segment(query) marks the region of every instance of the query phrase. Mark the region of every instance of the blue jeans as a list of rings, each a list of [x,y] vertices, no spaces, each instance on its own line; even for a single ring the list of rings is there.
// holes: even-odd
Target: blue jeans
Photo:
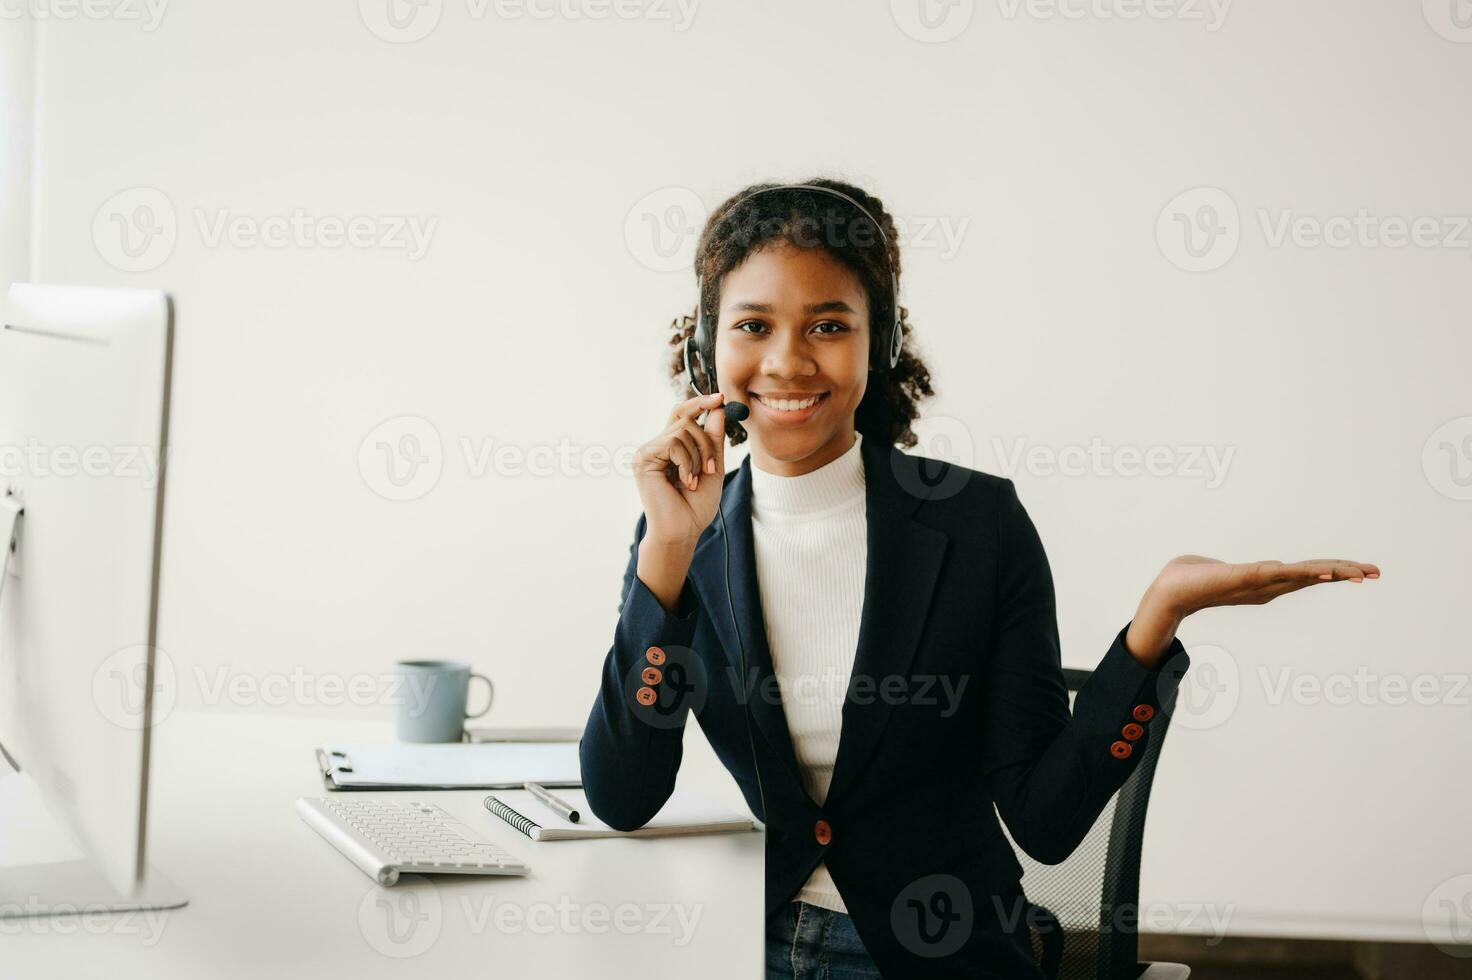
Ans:
[[[881,976],[860,939],[848,915],[794,900],[767,924],[766,941],[766,980],[878,980]]]

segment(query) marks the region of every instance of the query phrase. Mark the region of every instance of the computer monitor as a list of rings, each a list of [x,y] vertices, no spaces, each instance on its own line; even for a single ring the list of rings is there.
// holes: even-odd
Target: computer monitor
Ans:
[[[0,918],[184,905],[178,890],[145,866],[148,784],[159,604],[158,599],[173,325],[172,299],[160,291],[16,284],[8,290],[0,339],[0,535],[8,546],[0,589],[0,896]],[[39,826],[63,835],[70,859],[26,863],[5,838],[26,835],[25,850],[35,853],[34,833]]]

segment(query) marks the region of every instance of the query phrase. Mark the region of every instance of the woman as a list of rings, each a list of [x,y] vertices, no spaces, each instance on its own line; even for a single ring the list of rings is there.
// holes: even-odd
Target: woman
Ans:
[[[695,259],[705,329],[677,323],[671,373],[684,378],[692,344],[698,395],[677,402],[662,431],[634,455],[641,502],[613,643],[580,748],[585,789],[593,812],[616,828],[638,828],[659,810],[675,786],[685,719],[691,712],[766,828],[767,977],[977,976],[1038,977],[1021,909],[1021,868],[997,821],[998,810],[1017,844],[1040,862],[1055,863],[1070,855],[1142,756],[1153,715],[1168,704],[1190,659],[1175,634],[1183,618],[1204,607],[1262,602],[1318,582],[1379,577],[1375,565],[1339,560],[1231,565],[1193,555],[1166,564],[1069,708],[1061,666],[1052,577],[1041,540],[1008,479],[908,454],[918,399],[934,394],[897,298],[900,259],[893,220],[879,201],[850,185],[818,179],[806,185],[756,185],[726,201],[705,224]],[[724,444],[751,437],[750,455],[733,474],[724,472]],[[730,401],[750,408],[745,423],[725,420]]]

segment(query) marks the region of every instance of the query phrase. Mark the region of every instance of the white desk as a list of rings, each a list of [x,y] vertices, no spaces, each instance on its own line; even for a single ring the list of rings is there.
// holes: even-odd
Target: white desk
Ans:
[[[325,740],[391,740],[391,726],[314,719],[176,713],[159,727],[150,800],[149,861],[190,896],[188,907],[163,913],[0,921],[0,979],[240,978],[244,980],[403,977],[760,977],[762,970],[764,852],[761,832],[653,840],[606,840],[533,843],[482,809],[483,791],[423,793],[531,864],[528,877],[438,876],[380,889],[299,819],[292,804],[300,796],[325,796],[311,750]],[[679,784],[746,812],[738,791],[697,732],[689,737]]]

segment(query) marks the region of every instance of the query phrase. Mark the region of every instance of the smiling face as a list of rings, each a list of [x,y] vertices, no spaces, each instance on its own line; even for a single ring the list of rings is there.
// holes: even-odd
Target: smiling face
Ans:
[[[870,341],[869,309],[866,293],[856,273],[821,248],[801,248],[784,241],[754,252],[726,274],[721,285],[715,349],[716,375],[726,399],[745,402],[752,411],[744,425],[751,439],[752,463],[776,475],[795,476],[810,472],[837,458],[854,445],[854,416],[867,388]]]

